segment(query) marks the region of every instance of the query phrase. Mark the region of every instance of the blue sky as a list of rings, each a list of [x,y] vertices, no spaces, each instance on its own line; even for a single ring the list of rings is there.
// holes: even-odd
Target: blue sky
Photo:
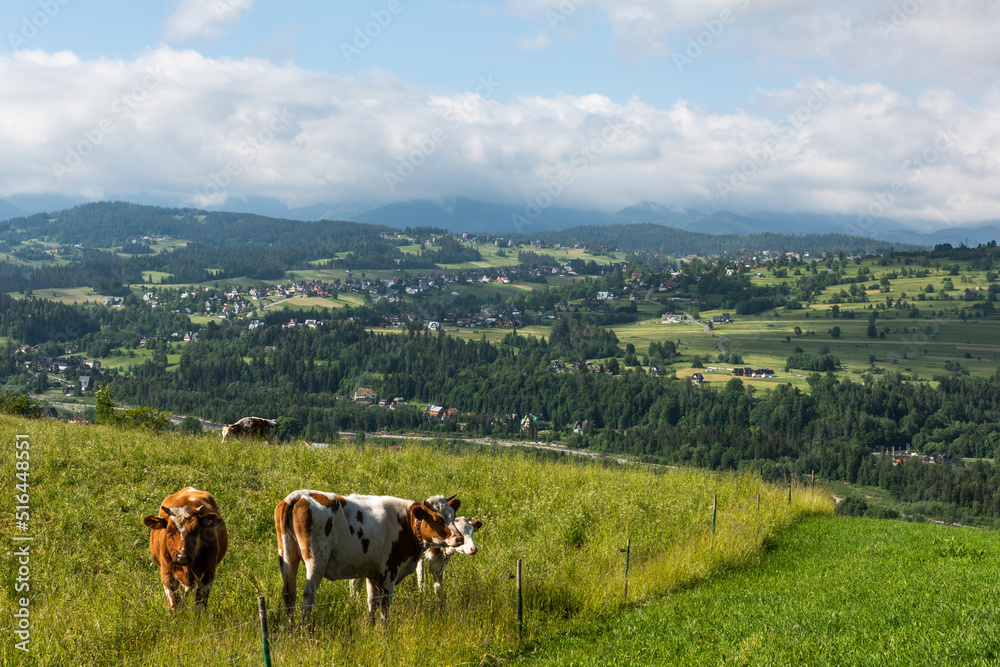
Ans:
[[[968,0],[551,0],[322,2],[250,0],[7,0],[0,9],[0,147],[0,198],[39,192],[94,198],[145,193],[180,204],[224,205],[228,198],[274,197],[293,207],[320,202],[372,202],[465,196],[512,204],[513,209],[555,205],[615,210],[642,201],[712,210],[806,212],[883,216],[935,227],[997,219],[1000,130],[1000,3]]]

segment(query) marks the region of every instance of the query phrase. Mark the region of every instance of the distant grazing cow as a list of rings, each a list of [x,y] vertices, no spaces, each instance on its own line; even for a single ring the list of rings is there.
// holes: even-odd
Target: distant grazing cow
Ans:
[[[278,543],[279,564],[283,580],[283,599],[289,623],[293,621],[296,592],[296,579],[300,561],[306,564],[306,579],[302,599],[302,622],[308,622],[318,587],[323,578],[333,580],[367,578],[369,620],[373,623],[377,609],[383,622],[387,621],[395,585],[414,571],[424,550],[431,547],[459,547],[465,540],[455,525],[455,511],[461,502],[454,497],[433,496],[422,503],[388,496],[338,495],[319,491],[299,490],[290,494],[276,505],[274,516]]]
[[[434,581],[433,586],[435,594],[440,596],[442,592],[444,570],[454,553],[461,553],[474,556],[478,550],[473,538],[473,533],[484,525],[478,520],[470,520],[465,517],[458,517],[455,521],[456,527],[463,536],[464,544],[458,547],[432,547],[426,550],[417,565],[416,572],[419,591],[424,592],[424,571],[429,569]]]
[[[252,438],[265,440],[269,442],[273,441],[277,435],[277,425],[276,420],[267,419],[256,417],[245,417],[232,424],[227,424],[222,427],[222,440],[225,441],[229,437]]]
[[[170,612],[174,611],[182,598],[181,588],[184,594],[195,588],[195,610],[202,610],[206,606],[218,564],[222,561],[228,546],[228,534],[218,506],[211,494],[188,487],[164,498],[157,516],[149,515],[142,522],[150,528],[150,552],[159,569]]]

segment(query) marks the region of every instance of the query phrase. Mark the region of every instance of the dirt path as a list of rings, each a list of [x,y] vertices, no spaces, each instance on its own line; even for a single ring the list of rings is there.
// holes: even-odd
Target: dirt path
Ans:
[[[728,337],[713,332],[707,324],[703,324],[694,319],[690,314],[685,311],[684,313],[690,322],[702,327],[706,334],[722,339],[716,344],[721,354],[727,354],[727,352],[724,343],[730,340]]]

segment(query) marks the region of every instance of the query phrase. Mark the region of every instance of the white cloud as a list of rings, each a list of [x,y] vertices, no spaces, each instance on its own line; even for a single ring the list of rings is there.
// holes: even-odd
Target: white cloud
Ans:
[[[177,196],[197,206],[218,203],[226,197],[271,196],[292,204],[339,200],[386,202],[420,198],[467,196],[510,203],[513,211],[535,204],[595,207],[610,211],[645,200],[674,205],[741,210],[794,210],[854,214],[893,194],[886,214],[895,218],[957,223],[995,218],[1000,200],[1000,90],[971,105],[948,87],[934,87],[912,98],[888,85],[846,83],[833,79],[805,79],[792,89],[762,90],[754,109],[710,113],[681,100],[667,108],[655,108],[636,98],[620,104],[602,95],[501,98],[502,82],[483,81],[479,93],[436,94],[377,71],[363,79],[337,77],[258,59],[211,59],[193,51],[162,47],[132,60],[83,60],[69,53],[18,52],[0,56],[0,185],[0,196],[40,192],[100,196],[104,193],[146,193]]]
[[[726,49],[750,58],[762,58],[779,67],[794,70],[805,60],[822,62],[847,76],[870,77],[900,85],[921,84],[943,84],[978,91],[993,85],[1000,62],[1000,3],[977,0],[703,0],[695,3],[688,0],[507,0],[509,12],[544,23],[547,16],[564,15],[567,8],[595,7],[604,17],[614,36],[614,50],[630,61],[683,54],[692,42],[712,51]]]
[[[221,38],[237,27],[242,17],[242,12],[252,9],[253,0],[181,0],[173,13],[166,18],[163,27],[163,38],[168,41],[185,41],[198,39],[213,40]]]

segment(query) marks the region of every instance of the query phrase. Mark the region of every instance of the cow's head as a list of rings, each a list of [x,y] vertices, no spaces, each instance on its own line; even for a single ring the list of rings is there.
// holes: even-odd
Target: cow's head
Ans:
[[[200,551],[214,542],[217,538],[215,527],[222,523],[221,516],[206,506],[198,507],[184,506],[169,508],[161,506],[161,510],[167,517],[149,515],[143,519],[144,524],[154,531],[160,530],[164,531],[165,547],[174,566],[181,567],[189,565],[197,556]]]
[[[222,428],[222,440],[225,441],[227,437],[233,429],[234,425],[232,424],[224,424]]]
[[[478,552],[473,536],[474,532],[483,526],[482,522],[478,520],[470,520],[465,517],[457,517],[455,520],[456,527],[462,535],[464,539],[464,544],[456,549],[458,552],[469,555],[474,555]]]
[[[419,536],[425,547],[460,547],[464,542],[464,537],[455,524],[455,511],[459,508],[461,501],[454,496],[447,498],[440,496],[432,496],[419,505],[414,506],[412,512],[415,519],[419,520]]]

